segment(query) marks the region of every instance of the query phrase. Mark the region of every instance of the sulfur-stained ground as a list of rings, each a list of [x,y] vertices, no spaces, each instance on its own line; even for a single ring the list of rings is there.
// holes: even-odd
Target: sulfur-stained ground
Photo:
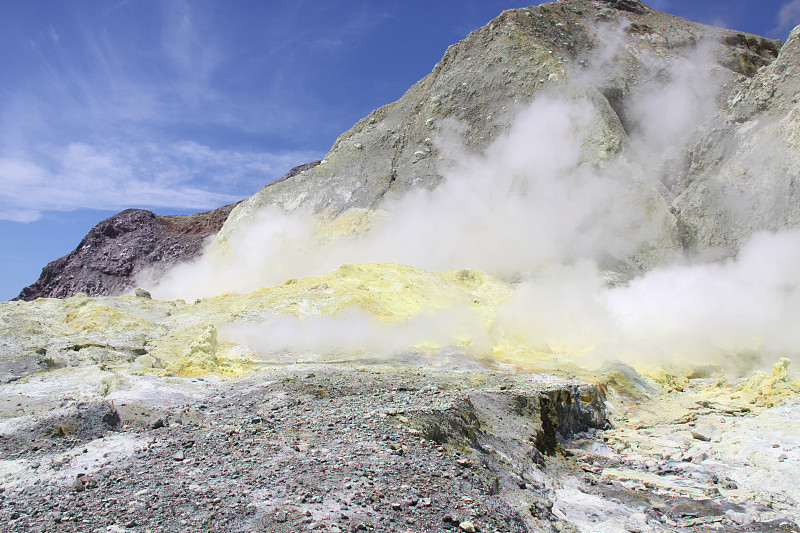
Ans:
[[[495,322],[496,312],[511,294],[511,285],[474,270],[427,272],[398,264],[345,265],[328,275],[291,280],[280,286],[191,302],[154,300],[141,290],[137,296],[0,302],[0,531],[267,531],[411,531],[755,532],[800,530],[800,491],[800,387],[783,358],[769,371],[729,380],[713,371],[657,371],[650,379],[621,362],[592,373],[554,352],[535,351]]]

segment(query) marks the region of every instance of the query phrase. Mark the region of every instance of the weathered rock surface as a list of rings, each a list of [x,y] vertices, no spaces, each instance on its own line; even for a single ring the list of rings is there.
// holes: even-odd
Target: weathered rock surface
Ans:
[[[599,165],[625,152],[639,128],[629,111],[637,95],[655,83],[668,81],[670,68],[706,48],[721,83],[720,104],[737,88],[748,86],[750,78],[775,60],[781,47],[780,42],[748,34],[698,24],[652,9],[640,2],[591,2],[587,0],[565,0],[529,8],[509,10],[449,49],[430,74],[412,87],[400,100],[375,111],[339,137],[322,164],[278,185],[264,188],[235,208],[218,237],[223,242],[265,205],[276,205],[286,210],[304,209],[337,214],[352,208],[374,208],[387,197],[399,195],[415,187],[434,188],[440,181],[448,160],[437,150],[436,142],[456,120],[460,125],[461,139],[467,151],[480,152],[508,128],[516,114],[537,95],[557,93],[590,102],[597,115],[584,148],[584,161]],[[650,205],[650,217],[663,227],[638,257],[618,258],[645,270],[681,248],[705,241],[704,232],[719,236],[715,243],[723,241],[722,230],[747,234],[762,227],[735,216],[727,209],[699,226],[690,207],[674,200],[694,178],[679,180],[680,186],[669,191],[676,173],[699,173],[712,165],[713,158],[697,160],[690,170],[681,157],[679,162],[656,169],[656,180],[632,180],[633,202]],[[606,34],[620,27],[619,43]],[[756,217],[769,211],[767,206],[759,206]]]
[[[216,234],[233,208],[233,204],[212,211],[190,215],[159,216],[143,209],[129,209],[106,219],[97,224],[81,242],[76,249],[69,254],[50,263],[44,268],[40,277],[35,283],[23,289],[16,299],[29,301],[41,297],[63,298],[80,292],[90,296],[101,295],[116,295],[133,289],[134,277],[146,269],[154,267],[164,269],[176,262],[187,260],[198,254],[208,237]]]
[[[269,365],[246,377],[229,381],[118,375],[130,384],[98,402],[96,387],[101,375],[42,375],[7,386],[0,409],[0,521],[15,531],[367,531],[453,531],[536,532],[656,531],[798,532],[797,492],[789,480],[798,470],[797,429],[784,424],[796,404],[786,404],[780,413],[720,395],[721,390],[695,379],[683,393],[644,398],[617,376],[595,377],[595,383],[578,378],[516,370],[444,371],[364,362],[352,364]],[[109,425],[103,416],[81,418],[96,423],[95,439],[76,432],[40,431],[58,420],[73,420],[83,412],[106,413],[112,400],[121,422]],[[711,422],[721,429],[711,442],[697,442],[690,435],[693,425]],[[617,412],[607,411],[608,394],[612,395]]]
[[[189,215],[159,216],[143,209],[128,209],[98,223],[71,253],[48,264],[42,271],[40,278],[33,284],[23,289],[16,299],[28,301],[38,298],[62,298],[82,293],[89,296],[121,294],[133,290],[136,276],[147,272],[155,277],[175,263],[191,260],[201,252],[206,241],[220,230],[232,210],[238,204],[230,204],[211,211]],[[319,162],[312,162],[290,169],[277,183],[316,166]]]

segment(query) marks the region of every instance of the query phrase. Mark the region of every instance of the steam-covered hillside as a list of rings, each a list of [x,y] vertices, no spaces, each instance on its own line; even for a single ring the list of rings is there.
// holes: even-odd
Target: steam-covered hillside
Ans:
[[[450,48],[438,65],[398,101],[371,113],[338,139],[321,165],[266,187],[235,210],[218,240],[225,243],[232,233],[249,231],[249,221],[269,216],[259,208],[272,205],[284,212],[311,212],[329,219],[345,214],[338,224],[366,227],[377,212],[392,211],[396,228],[378,239],[394,239],[392,255],[378,249],[353,259],[302,259],[306,273],[321,273],[347,260],[396,261],[432,268],[491,267],[491,272],[508,276],[534,268],[545,257],[590,256],[615,273],[629,275],[696,250],[729,256],[752,230],[783,228],[794,221],[792,175],[787,153],[765,155],[763,145],[780,146],[791,139],[789,119],[793,103],[768,97],[769,93],[792,95],[793,39],[776,65],[767,70],[781,48],[778,41],[697,24],[655,10],[637,2],[567,0],[528,9],[510,10]],[[97,288],[93,276],[80,273],[97,269],[89,257],[47,270],[47,290],[26,290],[22,297],[62,296],[80,291],[97,294],[134,286],[133,280]],[[287,265],[279,275],[260,274],[261,280],[236,272],[221,290],[245,290],[290,276],[296,262],[281,249],[261,258],[273,265]],[[456,259],[415,262],[418,256],[437,256],[431,249],[460,247]],[[546,248],[534,257],[496,258],[522,243],[528,249]],[[394,206],[407,191],[422,197],[445,180],[445,188],[420,202],[413,196]],[[293,230],[265,245],[269,251],[277,241],[291,241],[294,249],[302,248]],[[401,217],[436,220],[435,228],[420,228]],[[506,252],[484,250],[486,240],[499,247],[498,234]],[[552,251],[542,234],[570,249]],[[488,226],[477,233],[458,227]],[[548,111],[538,117],[530,104]],[[274,228],[283,222],[269,220],[263,223]],[[479,258],[496,257],[490,266]],[[542,214],[518,216],[519,210]],[[246,246],[249,253],[264,246]],[[554,99],[559,110],[545,104]],[[138,266],[129,275],[142,275]],[[554,176],[565,177],[559,186]]]
[[[650,8],[638,0],[566,0],[504,13],[447,50],[441,61],[399,100],[374,111],[338,138],[324,160],[299,167],[234,206],[188,217],[162,217],[131,210],[99,223],[73,253],[48,265],[40,280],[15,300],[0,305],[0,522],[20,531],[164,531],[663,532],[800,531],[800,382],[791,359],[800,360],[800,101],[800,28],[784,43],[694,23]]]

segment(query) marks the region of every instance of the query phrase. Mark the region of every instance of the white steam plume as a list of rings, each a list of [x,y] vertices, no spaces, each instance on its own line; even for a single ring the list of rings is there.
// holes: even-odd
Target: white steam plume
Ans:
[[[386,323],[357,308],[349,307],[340,311],[333,317],[325,315],[310,316],[300,319],[290,315],[281,316],[265,324],[230,324],[220,329],[223,337],[248,346],[258,354],[273,354],[279,357],[284,353],[289,360],[326,354],[351,356],[355,354],[386,358],[424,342],[440,346],[450,345],[454,338],[469,336],[470,342],[470,351],[484,352],[492,347],[491,340],[483,331],[476,316],[462,309],[450,308],[419,316],[401,323]]]
[[[776,233],[757,233],[742,247],[737,258],[715,263],[657,268],[631,281],[628,286],[607,288],[593,264],[586,262],[556,269],[519,287],[509,302],[499,310],[498,323],[511,335],[534,347],[580,356],[583,363],[599,363],[608,358],[618,358],[634,363],[669,364],[716,364],[728,366],[732,370],[748,370],[762,362],[771,364],[777,357],[800,355],[800,252],[800,230],[794,229]]]
[[[225,292],[242,292],[283,282],[286,278],[325,273],[347,262],[393,262],[433,270],[476,268],[508,278],[547,265],[577,258],[608,255],[624,259],[646,240],[662,236],[664,220],[652,215],[657,195],[651,186],[631,174],[632,167],[621,162],[597,171],[584,162],[585,141],[597,119],[597,111],[588,102],[540,97],[521,113],[508,132],[495,141],[481,157],[464,152],[446,154],[450,163],[444,173],[445,181],[434,190],[418,189],[382,204],[387,215],[374,221],[368,233],[358,239],[342,239],[320,245],[314,238],[315,223],[312,215],[301,212],[285,213],[276,208],[264,208],[252,223],[234,233],[228,244],[229,255],[207,254],[197,263],[180,266],[163,279],[153,293],[161,297],[208,296]]]
[[[289,278],[326,273],[345,263],[392,262],[433,270],[476,268],[501,277],[523,279],[509,302],[498,310],[496,330],[490,332],[456,312],[391,326],[356,313],[341,313],[334,318],[285,319],[257,329],[231,327],[228,334],[262,351],[340,352],[357,349],[386,355],[425,339],[446,339],[469,328],[481,347],[509,339],[529,346],[583,357],[583,362],[613,357],[635,362],[717,362],[758,351],[768,355],[792,355],[800,351],[800,274],[795,267],[800,259],[800,231],[756,235],[735,260],[709,264],[659,266],[622,287],[608,288],[598,264],[609,259],[636,261],[644,246],[667,250],[662,260],[677,248],[675,223],[653,177],[713,109],[721,80],[701,45],[696,57],[674,62],[669,68],[654,61],[657,82],[641,84],[627,111],[630,137],[621,156],[606,157],[602,165],[593,165],[592,145],[615,132],[598,118],[609,111],[590,98],[539,96],[482,155],[466,153],[452,137],[440,138],[436,146],[443,156],[443,184],[431,191],[420,189],[386,201],[367,233],[358,238],[320,242],[315,234],[316,222],[310,213],[264,208],[251,223],[231,235],[225,255],[212,247],[199,261],[176,267],[152,291],[157,298],[208,296],[276,285]],[[604,66],[622,41],[610,32],[602,51]],[[578,80],[577,94],[585,93],[599,70],[588,69]],[[425,324],[448,324],[437,333]],[[457,125],[442,124],[442,131],[458,130]]]

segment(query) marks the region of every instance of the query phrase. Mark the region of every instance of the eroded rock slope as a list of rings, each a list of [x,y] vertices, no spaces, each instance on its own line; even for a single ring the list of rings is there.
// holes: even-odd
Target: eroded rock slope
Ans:
[[[160,216],[144,209],[129,209],[102,221],[94,227],[72,252],[46,265],[37,281],[22,290],[16,299],[28,301],[41,297],[62,298],[81,293],[91,296],[104,295],[117,295],[132,290],[136,276],[149,271],[154,277],[176,263],[192,259],[200,253],[207,240],[219,231],[236,204],[230,204],[211,211],[189,215]],[[276,183],[314,166],[316,161],[293,168]]]
[[[651,166],[630,172],[648,178],[631,180],[631,203],[647,204],[648,218],[660,229],[635,254],[616,258],[618,270],[647,269],[685,249],[716,248],[724,255],[734,253],[740,240],[756,230],[777,228],[796,224],[795,170],[760,152],[766,139],[784,138],[793,154],[795,103],[792,96],[795,34],[777,62],[782,43],[754,35],[697,24],[651,8],[638,1],[563,0],[529,8],[509,10],[449,49],[430,74],[411,87],[402,98],[371,113],[338,138],[321,164],[302,166],[235,207],[227,218],[219,212],[214,220],[225,220],[218,241],[223,243],[267,204],[287,210],[304,209],[335,216],[353,208],[373,210],[389,197],[400,195],[414,188],[436,188],[452,154],[441,153],[442,139],[456,137],[466,151],[480,153],[509,128],[514,117],[538,95],[555,94],[587,102],[597,115],[584,145],[583,161],[597,166],[627,154],[647,127],[634,111],[641,105],[641,95],[676,78],[674,67],[702,55],[718,89],[710,96],[721,108],[696,141],[686,140],[686,153],[644,153]],[[110,294],[131,288],[131,278],[145,265],[162,265],[195,256],[202,240],[196,232],[173,232],[170,220],[129,213],[112,218],[104,227],[127,221],[141,229],[128,232],[127,252],[115,253],[103,245],[77,251],[47,267],[39,281],[21,293],[23,300],[43,296],[63,297],[81,291],[90,294]],[[764,130],[763,121],[776,123],[777,132]],[[218,226],[203,223],[209,236]],[[643,157],[632,157],[630,163],[640,165]],[[86,239],[112,242],[92,234]]]

